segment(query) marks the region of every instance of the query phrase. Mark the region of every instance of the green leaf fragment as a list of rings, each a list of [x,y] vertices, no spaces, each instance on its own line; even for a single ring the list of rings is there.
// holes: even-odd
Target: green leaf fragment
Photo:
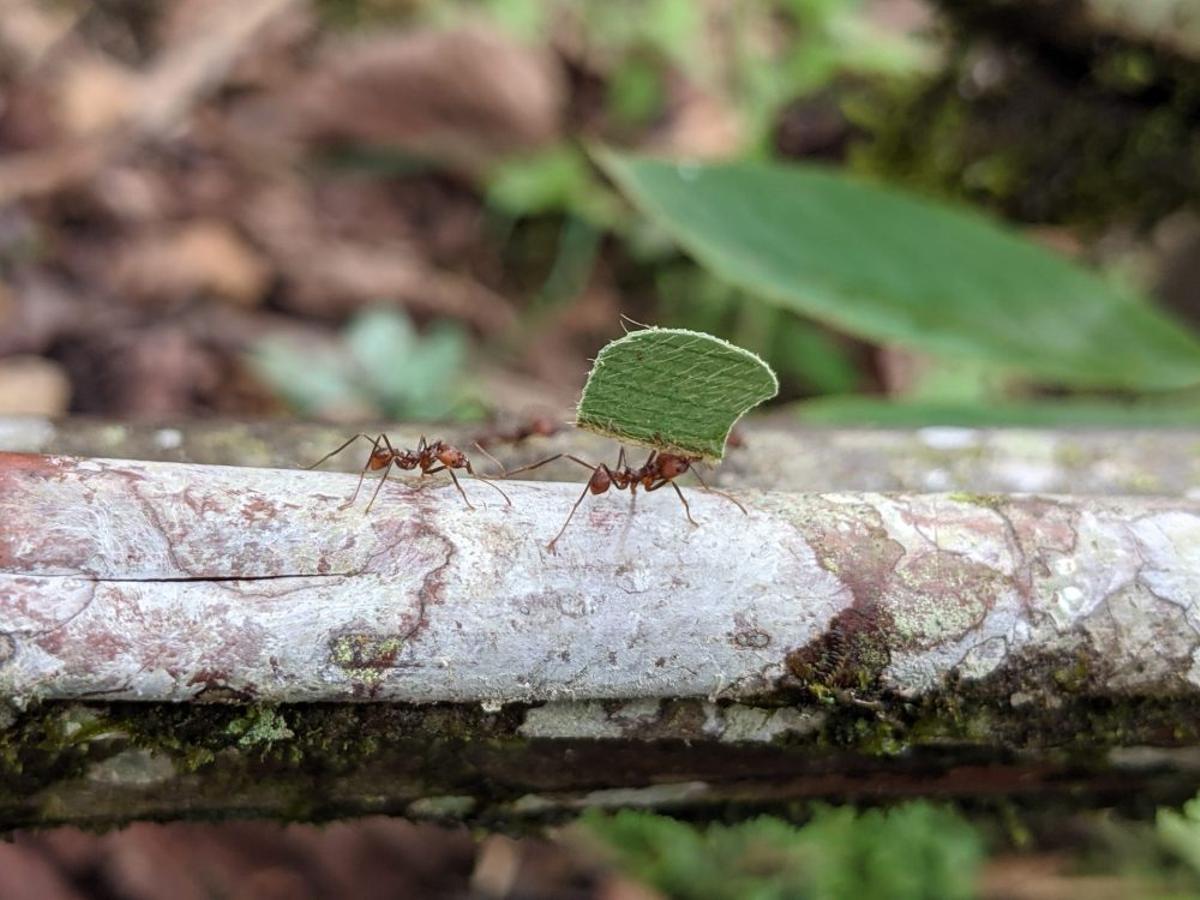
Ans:
[[[742,414],[778,393],[778,382],[772,370],[757,355],[707,334],[681,329],[648,328],[630,333],[602,348],[586,383],[577,412],[576,424],[581,428],[628,443],[717,462],[722,458],[728,433]]]

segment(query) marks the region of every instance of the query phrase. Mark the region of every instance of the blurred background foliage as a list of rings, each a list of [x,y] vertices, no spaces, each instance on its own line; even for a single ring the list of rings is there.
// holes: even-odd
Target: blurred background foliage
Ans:
[[[760,353],[782,377],[775,412],[817,423],[1109,425],[1197,424],[1200,400],[1190,375],[1200,303],[1200,4],[1187,0],[68,0],[8,0],[0,9],[0,411],[161,419],[299,414],[333,420],[522,420],[536,410],[567,419],[595,352],[630,320],[707,331]],[[651,815],[590,816],[581,827],[650,888],[614,887],[605,896],[1040,896],[1200,896],[1200,814],[1163,810],[1154,823],[1071,819],[1038,835],[984,828],[948,811],[918,803],[888,811],[819,810],[800,826],[769,820],[699,830]],[[840,184],[904,188],[924,210],[907,236],[901,214],[884,240],[873,192],[698,191],[714,164],[832,166]],[[627,182],[619,192],[595,148],[673,160],[678,222]],[[968,209],[1003,224],[1008,237],[969,243],[943,212]],[[730,243],[780,256],[773,286],[728,261]],[[946,286],[973,266],[991,273],[969,307]],[[529,877],[564,897],[580,860]],[[696,201],[731,234],[700,244]],[[468,840],[453,864],[479,874],[496,839],[477,857]],[[1014,234],[1046,255],[1013,251]],[[62,859],[89,859],[81,843]]]
[[[1196,206],[1200,167],[1200,38],[1190,1],[850,0],[255,0],[275,9],[251,35],[230,26],[215,3],[19,2],[0,24],[0,40],[10,51],[0,69],[0,410],[152,417],[297,413],[336,420],[521,418],[536,409],[567,417],[595,349],[620,332],[620,318],[707,331],[755,350],[783,377],[779,401],[810,422],[1116,424],[1197,422],[1200,398],[1187,371],[1156,381],[1137,367],[1193,355],[1200,235]],[[822,313],[810,301],[819,279],[801,267],[776,286],[795,296],[791,303],[717,264],[660,216],[647,216],[616,188],[594,154],[602,146],[679,161],[680,166],[818,163],[913,191],[928,208],[972,206],[1098,278],[1076,279],[1062,295],[1004,265],[1005,256],[924,219],[907,246],[878,238],[879,209],[844,195],[810,197],[808,220],[762,221],[804,248],[835,227],[847,238],[828,247],[846,277],[873,270],[868,291],[836,297],[841,310]],[[922,274],[953,279],[966,261],[996,276],[989,296],[967,305],[952,291],[922,293]],[[1145,329],[1119,316],[1092,330],[1114,293],[1162,310],[1180,326]],[[230,48],[203,80],[164,77],[204,36]],[[907,330],[876,326],[905,300],[915,312]],[[777,208],[747,187],[743,223]],[[1023,341],[1041,348],[1021,360]]]

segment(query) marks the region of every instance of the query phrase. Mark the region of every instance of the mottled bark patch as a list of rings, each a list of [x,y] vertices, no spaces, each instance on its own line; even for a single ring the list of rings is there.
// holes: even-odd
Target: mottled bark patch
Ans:
[[[886,586],[887,606],[894,625],[894,633],[890,639],[894,646],[909,650],[930,648],[947,641],[957,640],[980,624],[1001,593],[1015,589],[1012,579],[997,570],[955,553],[935,550],[931,552],[911,555],[901,562]]]
[[[15,656],[16,650],[16,644],[15,640],[11,635],[0,632],[0,666],[4,665]]]
[[[890,536],[877,510],[868,504],[820,502],[812,504],[814,513],[810,519],[799,524],[820,565],[847,586],[853,594],[855,607],[867,609],[878,600],[889,577],[905,553],[904,547]]]

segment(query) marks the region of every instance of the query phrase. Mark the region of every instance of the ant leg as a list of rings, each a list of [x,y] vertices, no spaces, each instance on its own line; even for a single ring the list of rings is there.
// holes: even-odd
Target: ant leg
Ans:
[[[520,467],[514,470],[505,472],[505,478],[510,478],[514,475],[533,470],[562,458],[567,454],[559,453],[543,459],[537,462]]]
[[[469,509],[474,509],[475,508],[470,502],[466,494],[453,470],[447,467],[443,466],[449,474],[456,488],[464,500]]]
[[[344,509],[352,507],[360,492],[367,472],[369,471],[371,463],[378,448],[380,439],[386,440],[386,435],[381,434],[373,440],[372,450],[360,472],[360,477],[351,498],[340,508]],[[391,462],[387,463],[390,467]]]
[[[389,460],[387,465],[367,506],[364,511],[364,515],[369,513],[393,465],[393,461]],[[357,497],[357,489],[354,496]],[[361,477],[360,484],[361,486]]]
[[[355,441],[361,438],[371,441],[373,445],[372,450],[378,449],[380,438],[385,436],[381,435],[373,439],[368,435],[364,433],[359,433],[354,435],[337,448],[324,456],[316,462],[310,465],[304,466],[305,469],[313,469],[320,465],[324,462],[342,452]]]
[[[692,472],[705,490],[723,497],[736,505],[745,515],[749,515],[747,509],[733,496],[723,491],[710,487],[704,479],[695,468],[691,468]]]
[[[506,472],[505,478],[510,478],[514,475],[535,469],[562,458],[566,458],[583,466],[594,472],[597,467],[596,466],[570,454],[559,453],[532,464],[527,465],[511,471]]]
[[[672,479],[663,479],[655,483],[645,489],[647,493],[654,491],[669,485],[675,490],[685,509],[685,514],[688,521],[695,526],[699,526],[690,514],[690,506],[677,484]]]
[[[556,553],[556,544],[565,531],[577,509],[589,493],[591,486],[589,482],[573,506],[567,518],[556,535],[551,540],[547,545],[547,550],[552,553]]]
[[[498,467],[501,473],[499,477],[507,477],[507,473],[503,464],[493,455],[489,452],[484,447],[479,441],[475,441],[474,446],[493,463]],[[476,475],[471,469],[468,461],[468,470],[472,475]],[[477,475],[474,477],[486,477]]]
[[[697,526],[698,524],[692,517],[690,511],[690,506],[687,501],[678,485],[674,481],[670,481],[669,484],[673,487],[684,506],[685,510],[685,514],[688,520],[693,526]]]
[[[465,461],[465,467],[468,473],[474,478],[484,483],[498,491],[505,500],[508,505],[512,507],[512,502],[508,495],[497,485],[495,485],[489,477],[476,474],[469,460]]]

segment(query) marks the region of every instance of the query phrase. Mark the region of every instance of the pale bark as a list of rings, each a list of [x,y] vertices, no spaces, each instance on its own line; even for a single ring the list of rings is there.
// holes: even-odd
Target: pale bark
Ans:
[[[723,497],[696,490],[686,492],[698,526],[690,526],[674,493],[589,498],[553,554],[545,547],[579,494],[578,484],[505,482],[512,506],[484,481],[463,479],[478,508],[470,509],[449,482],[400,476],[386,484],[371,514],[344,504],[357,479],[345,474],[5,454],[0,459],[0,613],[7,645],[0,683],[8,698],[188,700],[212,686],[270,703],[365,698],[416,703],[757,696],[772,692],[788,672],[789,658],[854,611],[870,613],[873,642],[885,645],[891,660],[878,671],[879,687],[910,695],[941,687],[948,677],[983,678],[1020,652],[1072,650],[1085,637],[1094,668],[1111,669],[1105,685],[1143,691],[1194,690],[1200,681],[1192,656],[1200,642],[1200,501],[1162,498],[979,497],[972,495],[784,494],[740,492],[748,516]]]

